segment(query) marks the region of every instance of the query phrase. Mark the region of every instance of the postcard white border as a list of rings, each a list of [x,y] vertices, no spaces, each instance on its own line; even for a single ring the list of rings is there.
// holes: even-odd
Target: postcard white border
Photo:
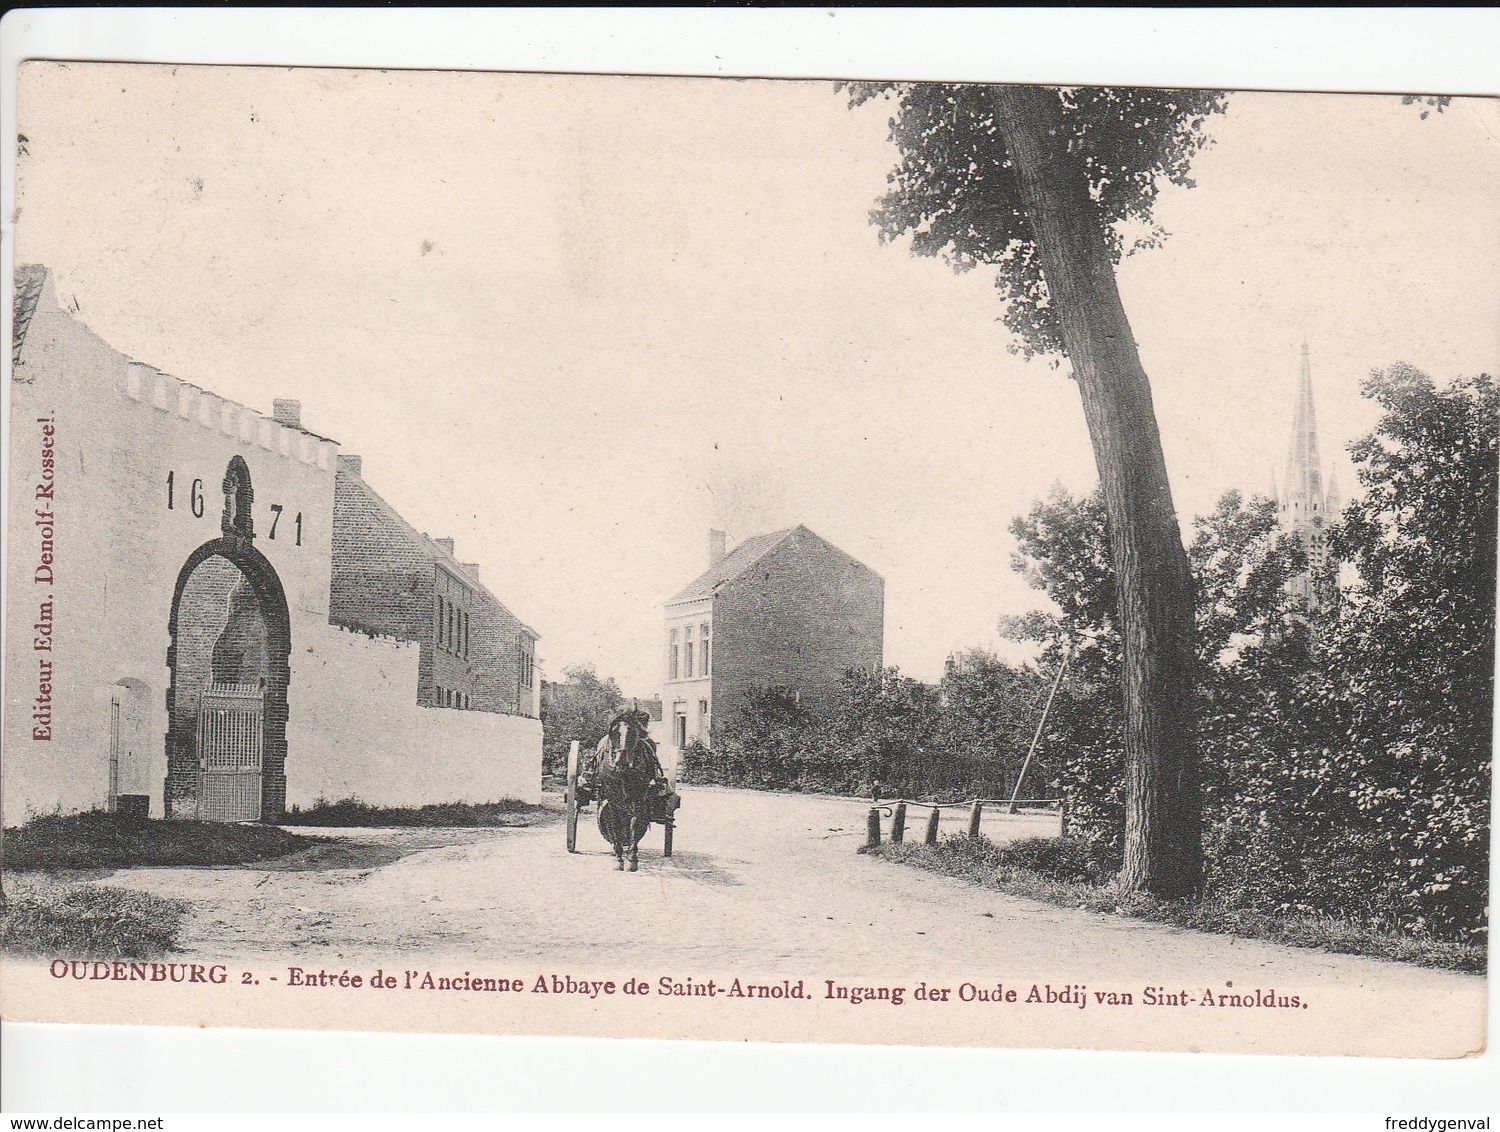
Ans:
[[[134,61],[675,74],[1098,82],[1256,89],[1500,94],[1500,11],[1473,9],[1198,10],[1041,9],[969,10],[575,9],[494,11],[82,9],[11,11],[0,24],[0,136],[14,137],[17,66],[26,58]],[[1479,1112],[1500,1107],[1500,1079],[1493,1056],[1441,1063],[1174,1055],[662,1043],[6,1025],[1,1040],[7,1111],[206,1111],[660,1109],[1263,1111]],[[5,294],[11,273],[14,148],[0,146]],[[596,1094],[570,1089],[567,1065],[589,1065]]]

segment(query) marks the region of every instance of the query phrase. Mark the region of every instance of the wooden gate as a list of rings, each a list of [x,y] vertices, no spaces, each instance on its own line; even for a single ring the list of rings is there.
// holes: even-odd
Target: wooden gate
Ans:
[[[212,683],[203,695],[198,716],[197,749],[199,760],[199,815],[203,820],[230,821],[259,820],[261,815],[263,755],[264,681],[253,683]]]

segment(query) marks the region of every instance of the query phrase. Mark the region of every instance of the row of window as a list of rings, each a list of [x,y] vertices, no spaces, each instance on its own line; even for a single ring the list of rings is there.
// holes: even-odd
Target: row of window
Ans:
[[[695,647],[694,626],[688,626],[670,631],[668,668],[670,680],[687,679],[697,676],[707,676],[710,672],[710,623],[703,623],[697,627],[698,636],[696,642],[696,672],[695,667]]]
[[[456,656],[465,658],[469,656],[469,614],[440,595],[436,598],[437,608],[437,641],[438,647]]]
[[[436,697],[438,706],[448,708],[471,709],[473,705],[471,696],[461,691],[436,686]]]

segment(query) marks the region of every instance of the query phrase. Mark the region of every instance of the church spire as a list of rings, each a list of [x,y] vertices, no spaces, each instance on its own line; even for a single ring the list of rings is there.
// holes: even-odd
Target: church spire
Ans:
[[[1286,471],[1283,481],[1283,510],[1290,506],[1293,519],[1323,512],[1323,492],[1308,344],[1304,342],[1301,348],[1300,371],[1295,403],[1291,441]]]
[[[1297,535],[1307,552],[1308,570],[1289,581],[1288,588],[1302,600],[1309,612],[1317,612],[1326,605],[1327,595],[1320,592],[1319,579],[1327,563],[1326,526],[1330,519],[1330,500],[1325,493],[1319,451],[1308,346],[1305,342],[1301,348],[1300,368],[1295,399],[1289,455],[1278,504],[1279,521],[1283,530]]]

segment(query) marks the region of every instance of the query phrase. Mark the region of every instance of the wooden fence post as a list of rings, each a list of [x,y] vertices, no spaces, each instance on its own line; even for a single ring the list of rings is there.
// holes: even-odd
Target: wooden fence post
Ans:
[[[933,806],[930,812],[925,835],[925,844],[931,846],[936,845],[938,841],[940,810],[937,806]]]
[[[868,810],[867,825],[867,838],[866,847],[872,849],[877,848],[881,842],[881,824],[880,807],[873,806]]]
[[[904,840],[904,832],[906,816],[906,802],[899,802],[895,805],[891,831],[891,844],[901,844]]]
[[[981,822],[983,805],[982,801],[975,800],[971,807],[969,822],[968,835],[970,839],[977,839],[980,835]]]

